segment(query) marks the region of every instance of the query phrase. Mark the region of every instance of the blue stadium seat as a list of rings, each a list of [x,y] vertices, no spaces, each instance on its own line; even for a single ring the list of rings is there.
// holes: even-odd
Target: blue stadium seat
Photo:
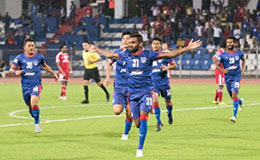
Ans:
[[[211,59],[210,58],[210,55],[206,53],[207,54],[203,54],[202,59],[207,60]]]
[[[194,65],[192,67],[193,70],[199,70],[200,69],[200,65],[198,64]]]
[[[209,70],[210,69],[210,65],[207,64],[206,66],[205,64],[201,66],[201,70]]]
[[[187,65],[183,65],[182,68],[185,70],[191,70],[191,66],[186,64]]]
[[[195,54],[194,57],[194,59],[198,59],[197,60],[201,58],[201,54]]]
[[[194,64],[195,66],[195,60],[193,59],[189,61],[189,65],[193,66]]]
[[[45,22],[47,25],[47,31],[51,33],[56,33],[57,30],[59,25],[58,26],[58,22],[56,18],[54,17],[49,17],[47,18],[46,18]]]
[[[192,57],[193,56],[189,53],[184,54],[182,55],[182,59],[186,59],[187,60],[188,59],[189,61]]]

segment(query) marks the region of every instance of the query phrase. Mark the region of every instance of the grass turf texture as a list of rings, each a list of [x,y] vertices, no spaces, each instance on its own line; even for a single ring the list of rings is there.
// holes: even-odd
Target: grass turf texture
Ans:
[[[0,159],[17,160],[15,159],[24,160],[30,159],[37,160],[66,160],[105,159],[135,159],[135,156],[138,143],[138,130],[133,124],[128,141],[121,141],[120,139],[124,129],[124,113],[120,116],[112,116],[113,112],[111,102],[105,103],[105,95],[101,89],[95,85],[89,85],[89,94],[90,104],[80,104],[84,97],[83,92],[83,87],[80,85],[69,85],[67,92],[67,101],[58,100],[60,89],[60,84],[44,84],[40,102],[39,104],[41,111],[42,131],[39,135],[34,133],[34,126],[27,123],[32,123],[33,119],[21,119],[12,117],[7,114],[19,110],[22,110],[14,115],[31,118],[24,103],[22,97],[20,84],[0,84],[0,150]],[[255,85],[242,85],[240,96],[245,99],[244,111],[238,113],[238,121],[235,125],[228,120],[232,115],[232,102],[225,89],[223,101],[229,104],[230,107],[211,109],[215,106],[211,103],[213,99],[216,87],[215,85],[172,85],[173,100],[175,108],[173,113],[175,121],[173,126],[168,125],[165,111],[161,115],[164,126],[160,132],[156,132],[156,121],[154,115],[149,115],[148,123],[149,127],[144,149],[144,155],[143,159],[196,159],[200,160],[205,159],[260,159],[260,118],[259,113],[260,109],[259,86]],[[2,127],[2,125],[23,123],[27,125]],[[160,104],[161,110],[166,111],[162,98],[160,98]],[[202,107],[207,109],[190,110],[188,110]],[[50,120],[64,120],[53,122]],[[104,115],[108,117],[95,117]],[[109,89],[112,94],[111,85]],[[248,107],[247,104],[254,104]]]

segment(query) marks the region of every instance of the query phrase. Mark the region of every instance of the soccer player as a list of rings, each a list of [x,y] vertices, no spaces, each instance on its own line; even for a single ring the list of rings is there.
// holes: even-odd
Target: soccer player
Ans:
[[[221,71],[225,73],[225,79],[227,90],[229,94],[233,101],[233,116],[229,119],[233,122],[236,123],[237,119],[237,112],[239,104],[242,107],[243,100],[242,100],[238,97],[239,91],[240,86],[241,74],[244,75],[245,61],[243,52],[239,51],[240,50],[235,50],[235,41],[236,39],[232,36],[231,36],[227,38],[226,43],[227,50],[218,56],[218,61],[217,68]],[[224,70],[220,65],[223,64]],[[242,62],[241,67],[240,64],[240,59]]]
[[[124,108],[125,108],[126,112],[125,129],[123,134],[122,135],[121,140],[126,140],[128,139],[128,135],[132,125],[132,118],[131,114],[130,107],[128,104],[128,90],[127,92],[128,84],[126,74],[126,69],[123,61],[116,59],[110,59],[107,66],[106,77],[104,84],[109,84],[110,80],[110,76],[111,68],[112,64],[116,62],[116,71],[114,83],[113,105],[113,110],[116,115],[120,115]],[[122,48],[115,50],[114,53],[119,53],[125,51],[128,47],[128,43],[131,36],[131,32],[123,32],[121,39],[122,44]]]
[[[171,101],[171,89],[169,83],[169,79],[167,71],[176,68],[176,64],[174,60],[171,58],[167,58],[169,59],[161,59],[153,61],[152,69],[152,73],[151,77],[153,86],[153,108],[154,112],[157,122],[157,131],[160,131],[163,125],[163,124],[160,117],[161,111],[159,105],[158,97],[161,93],[161,95],[165,100],[165,102],[167,110],[168,119],[168,123],[171,124],[173,123],[172,110],[173,105]],[[160,52],[161,50],[161,39],[159,38],[153,38],[152,43],[152,50],[155,52]],[[162,54],[163,54],[167,52],[162,52]]]
[[[105,87],[101,81],[99,73],[97,66],[97,62],[101,61],[101,57],[94,51],[90,50],[90,46],[92,46],[86,41],[82,43],[83,48],[82,55],[84,63],[85,68],[85,72],[83,78],[83,82],[85,98],[81,103],[86,104],[90,103],[89,102],[88,93],[88,87],[89,81],[91,78],[94,79],[97,85],[102,88],[106,95],[106,101],[108,102],[110,98],[110,95]]]
[[[61,92],[59,98],[59,99],[64,100],[66,100],[66,93],[67,85],[70,74],[70,66],[69,62],[70,60],[69,54],[67,52],[67,48],[65,44],[62,44],[60,47],[60,51],[56,56],[56,63],[59,70],[59,79],[61,82]]]
[[[224,72],[220,71],[217,67],[215,69],[215,73],[216,85],[218,85],[218,89],[216,91],[215,96],[213,102],[214,104],[225,105],[226,105],[222,100],[223,94],[224,80]],[[224,41],[222,41],[220,45],[220,47],[219,49],[216,53],[212,58],[213,62],[214,62],[215,66],[217,66],[217,60],[218,56],[224,52],[226,47],[226,42]],[[223,64],[221,64],[221,68],[223,69]]]
[[[165,58],[172,58],[180,55],[185,52],[198,47],[203,43],[199,40],[195,42],[191,41],[188,46],[177,50],[175,50],[162,54],[159,52],[154,52],[150,50],[143,50],[143,40],[141,35],[137,34],[132,34],[129,42],[129,46],[127,50],[123,52],[117,53],[111,53],[113,52],[103,50],[97,47],[93,46],[91,48],[109,58],[114,58],[122,60],[125,65],[127,70],[128,82],[128,87],[129,97],[131,112],[135,124],[138,129],[139,127],[139,143],[136,155],[136,157],[143,157],[143,147],[147,132],[148,128],[147,122],[148,118],[148,114],[152,108],[152,83],[151,78],[152,68],[152,64],[154,60]]]
[[[11,73],[17,76],[21,75],[22,91],[25,104],[29,107],[29,112],[33,118],[34,120],[35,128],[35,132],[37,133],[41,132],[40,123],[39,121],[40,111],[38,104],[39,101],[42,88],[41,75],[41,66],[48,72],[52,74],[57,81],[58,77],[55,72],[51,69],[51,67],[46,64],[44,56],[40,54],[35,53],[35,43],[33,39],[29,38],[24,40],[24,53],[20,54],[14,59],[13,64],[9,71]]]

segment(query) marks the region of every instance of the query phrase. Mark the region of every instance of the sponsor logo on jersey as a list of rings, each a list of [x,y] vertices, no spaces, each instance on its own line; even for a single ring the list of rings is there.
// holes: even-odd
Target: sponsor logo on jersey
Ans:
[[[132,71],[130,75],[142,75],[143,73],[143,71]]]
[[[122,69],[121,68],[120,73],[125,73],[126,71],[126,69]]]
[[[162,70],[160,68],[156,68],[154,69],[153,69],[152,73],[159,72]]]
[[[25,76],[34,76],[35,74],[35,72],[29,72],[25,73]]]
[[[229,69],[229,70],[236,69],[237,69],[237,66],[233,65],[234,66],[230,66]]]

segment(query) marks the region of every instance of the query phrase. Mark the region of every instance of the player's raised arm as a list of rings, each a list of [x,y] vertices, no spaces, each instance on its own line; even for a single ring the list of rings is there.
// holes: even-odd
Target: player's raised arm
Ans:
[[[107,50],[103,50],[93,45],[91,45],[90,49],[91,49],[103,55],[108,58],[112,58],[119,59],[121,58],[118,56],[119,55]]]
[[[198,40],[194,42],[193,41],[192,39],[189,43],[189,45],[183,48],[178,49],[174,50],[171,51],[164,54],[160,54],[159,58],[158,56],[159,59],[164,58],[173,58],[178,56],[190,50],[195,49],[201,46],[202,45],[202,41],[200,40]]]
[[[53,76],[57,81],[58,79],[58,77],[55,71],[52,70],[50,66],[45,63],[41,66],[46,70],[46,71],[53,75]]]

